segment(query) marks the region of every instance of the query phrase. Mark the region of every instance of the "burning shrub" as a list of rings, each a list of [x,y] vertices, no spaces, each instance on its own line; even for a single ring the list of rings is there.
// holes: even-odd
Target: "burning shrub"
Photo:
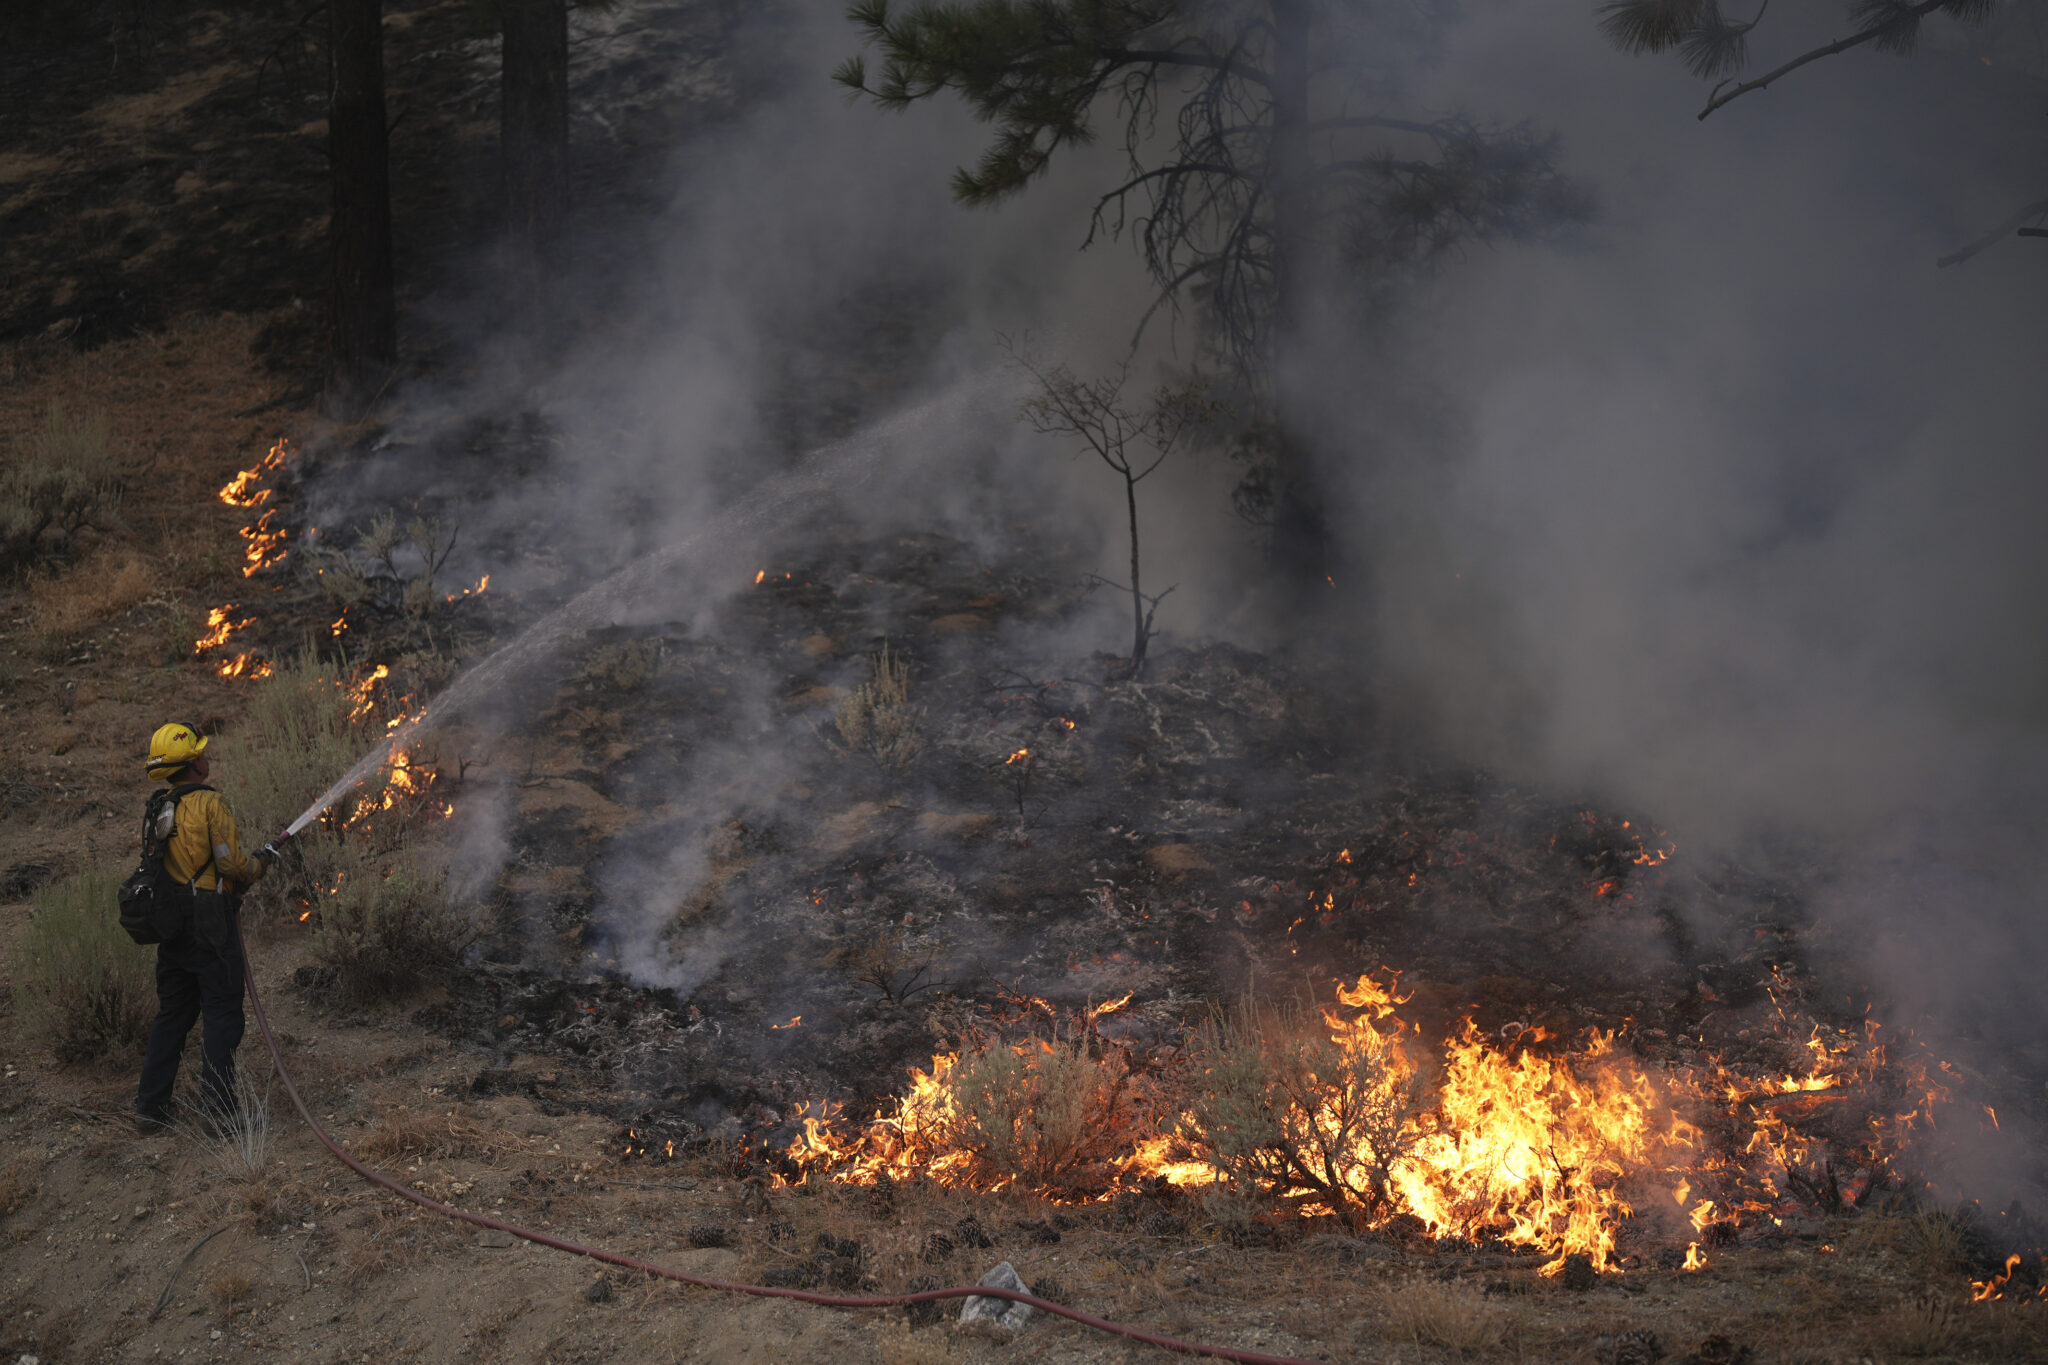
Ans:
[[[31,1032],[47,1044],[60,1062],[77,1063],[138,1046],[146,1036],[156,1008],[152,955],[137,948],[120,929],[115,912],[115,890],[130,868],[125,864],[109,861],[44,888],[36,897],[34,914],[14,974],[16,995]]]
[[[1136,1108],[1143,1107],[1141,1097],[1132,1094],[1135,1072],[1127,1051],[1107,1045],[1087,1030],[1051,1039],[1031,1038],[1019,1044],[996,1043],[963,1054],[951,1073],[953,1144],[969,1153],[990,1180],[1017,1180],[1029,1187],[1093,1192],[1108,1187],[1117,1161],[1127,1149]]]
[[[922,731],[925,710],[910,703],[910,667],[884,643],[882,649],[870,658],[870,680],[856,687],[840,703],[835,714],[835,728],[850,751],[867,753],[889,771],[905,771],[926,746]]]
[[[1204,1078],[1188,1115],[1194,1144],[1238,1194],[1309,1195],[1353,1222],[1376,1221],[1391,1205],[1393,1168],[1415,1144],[1423,1081],[1392,1033],[1382,1036],[1369,1018],[1336,1032],[1323,1027],[1300,1004],[1265,1009],[1248,1000],[1228,1015],[1210,1020],[1199,1033],[1197,1065]]]
[[[364,857],[353,876],[339,868],[333,889],[320,900],[313,949],[314,958],[337,969],[339,986],[346,997],[360,1004],[403,995],[452,968],[473,937],[473,925],[448,898],[445,874],[418,870],[400,858],[395,868],[379,873],[376,863]],[[344,858],[352,845],[332,844]]]
[[[58,402],[50,403],[42,430],[30,440],[31,452],[0,467],[0,574],[13,574],[29,567],[48,548],[62,553],[80,530],[95,524],[120,501],[121,481],[108,445],[108,423],[104,412],[73,413]]]
[[[1020,1184],[1059,1197],[1094,1197],[1112,1187],[1144,1135],[1156,1132],[1163,1112],[1148,1067],[1128,1046],[1103,1037],[1094,1025],[1101,1015],[1125,1003],[1118,1001],[1052,1025],[1049,1036],[970,1032],[955,1051],[934,1056],[930,1072],[913,1069],[911,1089],[851,1138],[839,1135],[830,1119],[811,1119],[788,1154],[799,1168],[827,1170],[858,1184],[921,1174],[945,1184],[991,1189]]]

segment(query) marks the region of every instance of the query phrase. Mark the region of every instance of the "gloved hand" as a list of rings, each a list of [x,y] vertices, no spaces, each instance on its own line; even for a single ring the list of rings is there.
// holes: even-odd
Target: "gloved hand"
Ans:
[[[281,860],[281,852],[274,842],[261,846],[256,852],[254,856],[266,859],[271,867],[275,867]]]

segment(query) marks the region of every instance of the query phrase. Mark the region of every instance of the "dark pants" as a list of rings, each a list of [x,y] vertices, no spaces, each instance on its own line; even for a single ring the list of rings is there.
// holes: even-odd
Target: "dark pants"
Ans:
[[[177,942],[159,944],[156,972],[159,1010],[150,1032],[139,1085],[137,1112],[148,1117],[168,1119],[178,1066],[186,1038],[194,1022],[202,1018],[202,1090],[207,1104],[220,1114],[233,1113],[235,1053],[245,1033],[243,966],[238,942],[233,942],[219,955],[199,945],[189,935]]]

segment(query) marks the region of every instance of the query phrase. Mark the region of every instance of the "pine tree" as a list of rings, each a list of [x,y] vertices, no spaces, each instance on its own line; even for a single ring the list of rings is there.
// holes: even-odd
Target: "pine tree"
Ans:
[[[840,82],[891,110],[952,90],[996,132],[977,164],[955,172],[954,196],[965,205],[993,205],[1027,188],[1064,148],[1092,143],[1105,111],[1119,120],[1129,173],[1097,200],[1087,238],[1131,236],[1160,291],[1138,326],[1191,303],[1218,356],[1258,398],[1262,413],[1240,504],[1269,525],[1274,569],[1292,583],[1321,585],[1332,555],[1302,365],[1296,365],[1340,319],[1335,299],[1363,300],[1399,268],[1436,257],[1460,243],[1583,214],[1585,201],[1556,171],[1548,142],[1524,128],[1481,127],[1455,118],[1415,119],[1386,114],[1382,94],[1358,77],[1371,64],[1332,58],[1374,48],[1376,5],[1358,0],[922,0],[898,11],[888,0],[860,0],[848,14],[881,59],[875,72],[857,55],[834,73]]]

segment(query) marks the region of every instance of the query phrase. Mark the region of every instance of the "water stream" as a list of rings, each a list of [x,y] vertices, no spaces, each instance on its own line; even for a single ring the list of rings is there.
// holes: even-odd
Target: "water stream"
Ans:
[[[673,576],[699,559],[709,561],[699,567],[724,573],[738,572],[741,551],[759,547],[760,533],[788,525],[804,502],[827,493],[844,493],[868,479],[884,453],[899,446],[941,410],[975,406],[984,386],[968,385],[965,392],[911,406],[847,438],[812,451],[793,469],[764,481],[705,528],[674,544],[647,554],[569,600],[457,678],[423,710],[367,753],[290,824],[286,833],[293,836],[386,763],[395,746],[431,725],[451,720],[566,641],[611,620],[620,604],[648,600],[658,588],[675,595]]]

